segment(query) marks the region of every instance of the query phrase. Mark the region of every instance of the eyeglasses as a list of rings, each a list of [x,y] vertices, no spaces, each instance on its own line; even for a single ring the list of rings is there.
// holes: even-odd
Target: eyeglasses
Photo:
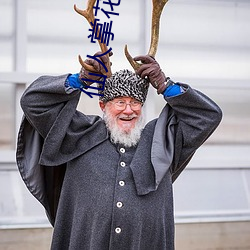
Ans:
[[[128,103],[124,102],[126,101],[119,100],[117,101],[108,101],[113,104],[117,110],[125,110],[128,104],[129,106],[130,104],[131,109],[135,111],[140,110],[140,109],[142,105],[142,103],[138,101],[134,100],[136,101],[132,101]]]

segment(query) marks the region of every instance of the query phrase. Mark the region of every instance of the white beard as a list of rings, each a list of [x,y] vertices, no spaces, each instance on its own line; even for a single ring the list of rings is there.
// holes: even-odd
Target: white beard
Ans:
[[[114,119],[107,110],[104,112],[103,118],[106,124],[107,128],[110,133],[110,138],[113,143],[116,143],[121,144],[126,147],[130,147],[135,146],[138,144],[144,124],[144,120],[142,114],[139,117],[136,123],[135,122],[135,127],[133,128],[128,132],[122,131],[117,124],[116,116]]]

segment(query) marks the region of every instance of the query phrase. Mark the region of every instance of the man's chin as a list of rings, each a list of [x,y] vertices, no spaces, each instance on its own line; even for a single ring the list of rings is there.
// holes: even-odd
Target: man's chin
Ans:
[[[129,126],[121,126],[123,127],[119,127],[120,132],[124,134],[130,134],[134,127],[133,125],[133,127]]]
[[[128,134],[134,129],[136,121],[130,122],[126,122],[122,121],[124,122],[120,122],[117,124],[120,131],[124,133]]]
[[[126,134],[127,134],[127,135],[131,133],[132,129],[133,128],[121,128],[119,129],[121,133]]]

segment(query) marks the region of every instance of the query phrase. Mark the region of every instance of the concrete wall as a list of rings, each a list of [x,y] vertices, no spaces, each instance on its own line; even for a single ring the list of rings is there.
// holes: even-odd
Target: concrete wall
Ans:
[[[50,249],[50,246],[52,230],[49,228],[44,228],[40,229],[0,229],[0,250],[43,250]]]
[[[205,223],[183,224],[176,224],[176,250],[250,250],[250,222],[222,222],[220,223]]]
[[[194,223],[176,224],[176,250],[250,250],[250,222],[215,222],[213,223]],[[51,239],[52,229],[48,228],[43,229],[0,229],[0,250],[44,250],[49,249]]]

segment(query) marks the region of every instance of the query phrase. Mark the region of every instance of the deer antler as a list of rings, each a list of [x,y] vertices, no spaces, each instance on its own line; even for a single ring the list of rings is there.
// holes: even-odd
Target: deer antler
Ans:
[[[87,8],[85,10],[81,10],[76,7],[76,5],[74,5],[74,10],[79,14],[85,17],[89,24],[91,25],[91,23],[94,24],[94,20],[95,20],[93,8],[95,4],[96,0],[88,0],[87,4]],[[79,60],[79,61],[83,68],[84,68],[89,71],[94,72],[96,72],[94,68],[83,61],[80,55],[78,56]],[[101,43],[101,42],[98,38],[98,42],[102,52],[104,53],[108,50],[106,45],[105,43]],[[108,71],[106,75],[109,77],[112,75],[110,62],[108,59],[108,63],[107,67]],[[99,33],[100,31],[98,28],[97,35],[99,38]]]
[[[150,47],[148,53],[149,56],[155,57],[157,50],[159,38],[159,37],[160,17],[163,9],[168,0],[152,0],[153,5],[152,16],[151,35],[151,42]],[[127,47],[127,45],[125,45],[125,47],[124,51],[126,56],[132,67],[136,70],[141,66],[141,64],[133,60],[132,56],[129,53]]]

